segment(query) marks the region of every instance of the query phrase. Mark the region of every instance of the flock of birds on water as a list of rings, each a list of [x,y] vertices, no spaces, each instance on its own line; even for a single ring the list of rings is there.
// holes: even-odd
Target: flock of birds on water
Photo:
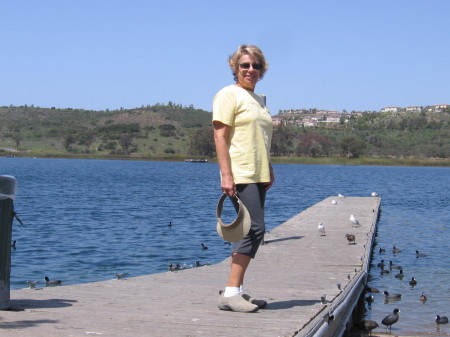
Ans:
[[[390,260],[387,264],[383,258],[377,265],[380,270],[380,274],[384,275],[392,273],[396,271],[395,278],[402,280],[404,276],[403,269],[400,265],[396,265]],[[380,323],[390,330],[391,330],[393,325],[399,321],[400,315],[399,317],[400,310],[396,307],[392,313],[385,316]],[[364,328],[371,336],[371,331],[380,326],[375,320],[364,320]],[[385,290],[383,293],[385,297],[385,303],[388,303],[390,300],[397,301],[401,300],[401,294],[397,293],[391,293]],[[446,316],[435,315],[435,324],[447,324],[449,320]],[[360,222],[352,213],[349,218],[353,228],[357,228],[361,226]],[[324,224],[321,221],[316,228],[321,237],[326,235],[326,230]],[[346,234],[345,238],[346,238],[349,244],[356,244],[356,236],[353,234]],[[365,293],[381,293],[378,289],[372,287],[366,286]],[[369,307],[374,300],[374,295],[367,295],[365,299]],[[415,287],[418,283],[415,277],[411,277],[408,283],[411,287]],[[425,303],[428,299],[423,291],[419,298],[420,302]],[[419,250],[415,250],[416,258],[422,258],[427,257],[427,255],[419,252]],[[401,250],[394,245],[391,252],[395,255],[401,253]],[[383,254],[387,250],[383,248],[379,248],[378,253]],[[374,192],[370,195],[373,197],[379,197],[378,193]],[[345,198],[343,194],[338,194],[338,198]],[[331,204],[336,205],[337,201],[332,199]],[[322,295],[321,299],[323,304],[324,302],[325,295]],[[338,284],[338,288],[340,289],[340,284]]]
[[[395,279],[403,280],[404,276],[402,265],[393,264],[392,260],[386,261],[382,258],[381,261],[375,266],[380,269],[380,274],[383,275],[394,274]],[[400,317],[398,313],[402,312],[397,308],[395,308],[392,313],[384,317],[381,322],[387,328],[391,330],[393,325],[398,322]],[[389,301],[398,301],[402,299],[402,294],[389,292],[386,290],[382,292],[385,299],[385,303],[389,303]],[[372,293],[381,293],[377,288],[370,287],[367,285],[365,289],[367,293],[371,293],[364,298],[367,303],[369,308],[374,301],[374,297]],[[372,320],[365,320],[364,322],[366,330],[370,332],[379,326],[377,322]],[[449,323],[449,319],[445,316],[436,315],[434,320],[437,325]],[[408,282],[409,286],[413,288],[417,286],[419,281],[414,277],[412,277]],[[428,299],[424,292],[422,292],[418,299],[421,303],[425,303]],[[422,254],[419,250],[415,250],[415,254],[416,258],[423,258],[427,257],[427,254]],[[401,250],[394,245],[391,252],[395,255],[401,253]],[[380,255],[386,253],[386,249],[380,247],[378,251]]]

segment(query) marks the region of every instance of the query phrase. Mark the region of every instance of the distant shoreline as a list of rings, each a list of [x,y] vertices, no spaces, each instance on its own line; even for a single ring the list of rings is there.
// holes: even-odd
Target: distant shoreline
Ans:
[[[450,167],[450,159],[438,159],[430,158],[426,159],[410,158],[353,158],[351,159],[343,157],[322,157],[318,158],[306,157],[272,157],[271,159],[273,164],[290,164],[313,165],[337,165],[360,166],[397,166]],[[183,162],[190,159],[202,160],[206,158],[208,163],[217,163],[216,158],[197,157],[181,155],[148,156],[118,155],[108,155],[102,156],[91,154],[60,154],[21,152],[16,152],[10,153],[4,152],[0,152],[0,158],[6,158],[10,159],[17,158],[36,158],[59,159],[84,159],[107,160],[127,160],[150,161],[166,161]]]

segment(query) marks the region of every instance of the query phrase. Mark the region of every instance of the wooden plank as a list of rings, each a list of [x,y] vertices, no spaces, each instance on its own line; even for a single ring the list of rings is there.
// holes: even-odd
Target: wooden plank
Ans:
[[[304,334],[311,327],[307,324],[315,321],[351,283],[363,266],[369,238],[377,217],[380,199],[367,197],[336,198],[330,197],[307,209],[266,234],[266,244],[262,246],[247,271],[245,291],[253,296],[268,300],[268,306],[256,313],[246,314],[217,310],[218,291],[224,287],[229,271],[228,259],[216,265],[184,270],[123,279],[60,287],[45,287],[41,290],[23,289],[11,291],[11,303],[14,310],[0,312],[0,336],[32,336],[36,337],[63,336],[166,336],[290,336]],[[349,220],[350,214],[354,214],[362,224],[359,228],[353,228]],[[320,236],[317,230],[318,222],[323,222],[326,228],[326,236]],[[348,232],[356,235],[356,244],[349,244],[345,237]],[[322,303],[320,297],[326,293],[326,302]],[[335,206],[330,202],[334,199],[338,202]]]

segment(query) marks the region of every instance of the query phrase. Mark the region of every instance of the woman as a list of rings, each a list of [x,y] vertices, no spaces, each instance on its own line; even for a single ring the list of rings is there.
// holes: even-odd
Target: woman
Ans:
[[[219,308],[223,310],[229,310],[241,312],[255,312],[266,305],[267,301],[254,299],[243,293],[244,276],[251,259],[254,258],[265,233],[264,206],[266,192],[274,182],[273,170],[270,164],[270,147],[273,126],[270,114],[265,105],[263,98],[253,93],[257,82],[262,79],[267,69],[268,65],[262,52],[256,45],[241,45],[234,54],[230,56],[228,62],[234,76],[235,84],[225,87],[216,94],[213,101],[213,120],[215,145],[221,176],[221,190],[230,197],[237,195],[248,210],[251,217],[251,228],[249,233],[244,239],[235,243],[231,257],[231,269],[226,287],[219,300]]]

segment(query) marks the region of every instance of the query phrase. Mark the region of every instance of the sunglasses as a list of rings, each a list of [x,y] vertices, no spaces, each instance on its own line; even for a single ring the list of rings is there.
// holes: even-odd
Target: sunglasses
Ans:
[[[239,66],[241,69],[249,69],[251,65],[253,69],[256,70],[261,70],[262,66],[261,64],[255,63],[240,63]]]

